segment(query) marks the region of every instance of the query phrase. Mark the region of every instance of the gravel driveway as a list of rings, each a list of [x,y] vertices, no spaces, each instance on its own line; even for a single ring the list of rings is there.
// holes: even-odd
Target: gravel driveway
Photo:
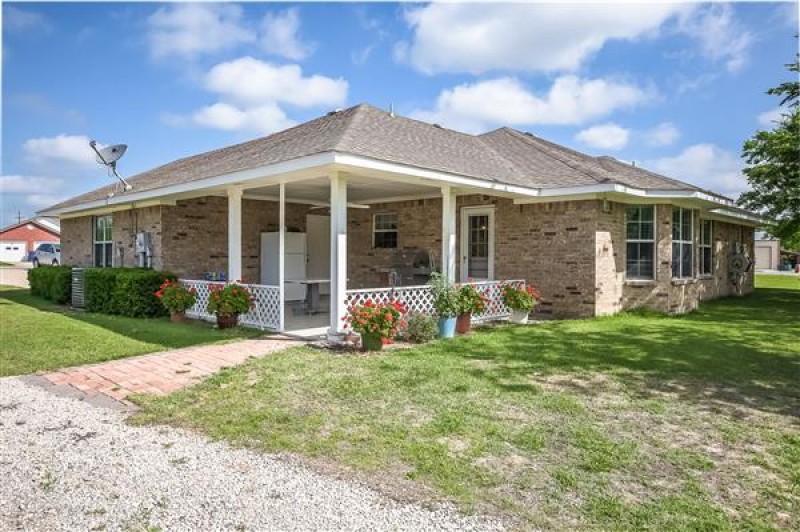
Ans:
[[[0,530],[146,530],[153,526],[165,530],[483,530],[500,528],[499,523],[460,515],[450,507],[431,509],[394,502],[363,486],[317,474],[301,466],[250,451],[233,448],[184,431],[165,427],[131,427],[124,422],[125,414],[54,395],[13,378],[0,380]]]

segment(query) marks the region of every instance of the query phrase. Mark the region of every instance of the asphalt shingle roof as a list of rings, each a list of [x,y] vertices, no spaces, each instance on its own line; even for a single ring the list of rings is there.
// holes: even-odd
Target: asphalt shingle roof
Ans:
[[[700,190],[695,186],[638,168],[609,157],[593,157],[510,128],[502,128],[480,135],[470,135],[412,119],[393,115],[366,104],[337,111],[286,130],[265,137],[180,159],[141,173],[128,179],[137,193],[326,152],[346,153],[503,183],[539,189],[580,186],[601,183],[617,183],[644,189]],[[72,198],[47,209],[51,210],[106,198],[114,188],[113,184]]]

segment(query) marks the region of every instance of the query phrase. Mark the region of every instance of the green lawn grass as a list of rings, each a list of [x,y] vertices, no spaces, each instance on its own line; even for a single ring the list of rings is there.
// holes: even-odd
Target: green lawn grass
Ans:
[[[0,261],[0,267],[6,267],[13,266],[13,264],[8,262]]]
[[[800,528],[800,279],[758,277],[758,290],[751,296],[705,302],[697,312],[679,318],[638,311],[614,317],[497,328],[450,341],[374,355],[342,355],[308,348],[282,352],[223,372],[201,384],[165,398],[139,397],[144,408],[134,422],[162,422],[202,430],[210,436],[267,451],[296,453],[313,466],[351,474],[391,494],[406,498],[456,501],[464,510],[498,514],[525,528],[561,529],[752,530]]]
[[[219,331],[204,323],[173,324],[167,319],[140,319],[73,311],[31,295],[27,289],[0,286],[0,324],[2,340],[0,344],[0,376],[14,375],[109,360],[167,349],[230,340],[238,337],[261,335],[259,331],[239,328],[232,331]]]

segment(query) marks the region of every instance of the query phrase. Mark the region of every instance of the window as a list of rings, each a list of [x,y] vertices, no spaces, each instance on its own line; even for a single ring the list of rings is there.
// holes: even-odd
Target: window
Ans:
[[[374,214],[373,225],[373,248],[398,248],[398,232],[397,215],[393,213]]]
[[[113,256],[112,215],[95,217],[93,242],[94,244],[94,265],[97,267],[111,267]]]
[[[713,249],[712,244],[713,232],[712,220],[701,220],[701,228],[699,250],[699,269],[700,275],[709,276],[713,274]]]
[[[683,208],[673,207],[672,232],[672,277],[676,279],[689,278],[693,277],[693,241],[692,237],[693,231],[693,211]]]
[[[636,206],[626,208],[626,278],[633,280],[654,280],[655,248],[655,231],[654,206]]]

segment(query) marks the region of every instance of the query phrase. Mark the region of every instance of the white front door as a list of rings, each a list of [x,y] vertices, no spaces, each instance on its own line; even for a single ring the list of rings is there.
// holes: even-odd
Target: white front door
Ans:
[[[308,214],[306,222],[308,255],[307,274],[309,279],[330,279],[330,216],[324,215],[314,215]],[[320,284],[320,294],[330,294],[330,283]]]
[[[494,207],[464,207],[461,212],[461,226],[460,230],[461,252],[461,262],[460,275],[462,283],[471,279],[478,280],[494,280]]]

